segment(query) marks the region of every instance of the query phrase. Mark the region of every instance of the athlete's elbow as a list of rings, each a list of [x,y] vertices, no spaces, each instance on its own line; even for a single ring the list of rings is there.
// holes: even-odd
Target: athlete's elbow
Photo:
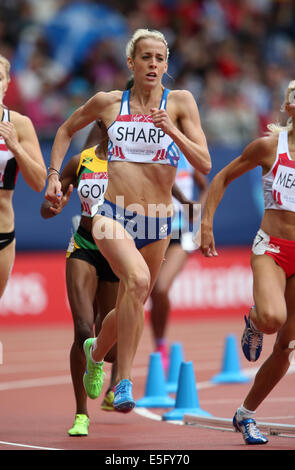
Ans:
[[[42,170],[40,173],[39,178],[36,179],[35,186],[35,191],[38,192],[42,192],[44,189],[46,184],[47,174],[46,169],[42,169]]]
[[[46,183],[46,179],[47,175],[46,174],[46,170],[42,170],[37,177],[32,180],[28,181],[29,186],[35,191],[40,193],[41,192],[44,190]]]
[[[212,164],[211,161],[212,160],[208,161],[203,164],[203,168],[202,170],[203,174],[208,175],[210,172],[212,168]]]
[[[40,184],[37,183],[33,189],[37,192],[39,193],[42,192],[45,187],[45,181],[43,185],[43,182],[42,184],[38,183]]]
[[[31,187],[34,191],[39,193],[42,192],[45,186],[45,182],[44,184],[40,184],[39,182],[35,182],[29,186],[31,186]]]
[[[69,123],[69,120],[66,120],[65,122],[61,124],[57,131],[56,135],[55,140],[57,139],[62,141],[65,140],[71,140],[71,139],[75,132],[72,129]]]

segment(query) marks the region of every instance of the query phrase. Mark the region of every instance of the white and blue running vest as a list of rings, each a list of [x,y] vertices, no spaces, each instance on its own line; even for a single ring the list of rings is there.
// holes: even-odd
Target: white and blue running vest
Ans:
[[[194,169],[190,163],[186,159],[182,153],[181,153],[177,170],[175,182],[181,191],[188,200],[193,200],[194,190],[194,179],[193,177]],[[186,218],[183,212],[183,208],[181,203],[173,196],[174,212],[174,216],[172,224],[172,231],[176,231],[180,229],[184,231],[189,231],[189,222]]]
[[[164,131],[153,124],[152,115],[140,114],[131,114],[129,101],[130,97],[130,90],[127,90],[122,93],[121,107],[120,111],[116,119],[108,129],[109,142],[108,153],[108,162],[119,161],[142,163],[151,163],[166,164],[177,168],[180,155],[180,150],[171,137],[167,135]],[[165,88],[162,97],[160,105],[160,109],[166,109],[168,95],[170,90]]]

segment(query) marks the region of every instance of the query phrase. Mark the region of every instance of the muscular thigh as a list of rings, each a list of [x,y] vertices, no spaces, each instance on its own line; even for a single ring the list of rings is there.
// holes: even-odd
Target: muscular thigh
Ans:
[[[97,321],[100,324],[108,313],[116,307],[116,301],[118,293],[119,282],[115,282],[101,281],[99,279],[95,300],[95,304],[97,309],[98,317]]]
[[[89,324],[93,324],[94,318],[93,305],[98,284],[96,270],[91,264],[83,260],[72,258],[74,259],[69,258],[66,262],[66,279],[68,296],[74,320],[77,319],[88,322]]]
[[[0,251],[0,296],[1,298],[3,294],[9,278],[10,273],[12,269],[15,257],[15,240],[13,240],[10,244]]]
[[[96,243],[101,252],[108,261],[114,273],[122,280],[126,280],[132,271],[143,270],[147,270],[147,267],[143,257],[136,247],[134,241],[121,224],[109,218],[102,216],[96,216],[94,219],[92,233]]]
[[[258,312],[264,310],[275,312],[281,312],[282,315],[286,315],[285,289],[286,285],[286,279],[284,271],[278,266],[272,258],[266,255],[256,255],[252,254],[251,259],[251,264],[253,275],[253,292],[255,304]]]
[[[292,275],[287,281],[286,289],[285,294],[287,309],[287,319],[285,324],[283,325],[278,334],[277,343],[279,343],[282,348],[288,348],[290,343],[293,342],[292,349],[294,349],[295,345],[295,275]]]
[[[180,244],[176,243],[173,243],[168,246],[160,271],[160,272],[155,283],[155,289],[162,291],[167,291],[170,287],[178,273],[181,271],[187,259],[188,255],[182,248]]]
[[[170,237],[166,239],[159,240],[143,247],[140,251],[143,257],[146,262],[149,269],[151,278],[149,295],[153,287],[159,274],[165,255],[168,245],[169,245]]]

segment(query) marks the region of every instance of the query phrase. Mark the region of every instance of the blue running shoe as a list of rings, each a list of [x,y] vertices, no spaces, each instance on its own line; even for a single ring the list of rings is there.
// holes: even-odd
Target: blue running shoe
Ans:
[[[114,409],[117,411],[127,413],[131,411],[135,406],[135,402],[132,395],[132,386],[133,386],[131,381],[127,379],[123,379],[116,385],[115,390],[115,397],[113,403]]]
[[[263,340],[263,333],[253,329],[250,324],[250,316],[246,317],[244,317],[246,325],[242,335],[241,342],[242,350],[244,354],[248,361],[253,362],[257,361],[260,355],[262,350]]]
[[[257,445],[265,444],[269,441],[265,436],[261,434],[258,428],[257,428],[255,420],[251,418],[245,419],[238,421],[236,412],[233,419],[233,425],[236,431],[237,432],[241,432],[243,436],[245,443],[251,445]]]

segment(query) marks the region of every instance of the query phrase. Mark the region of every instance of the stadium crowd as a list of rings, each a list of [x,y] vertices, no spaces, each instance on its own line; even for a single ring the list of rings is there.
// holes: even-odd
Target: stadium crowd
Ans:
[[[291,0],[144,0],[112,1],[30,0],[2,0],[0,7],[0,52],[12,62],[12,80],[5,101],[6,105],[31,117],[41,139],[54,137],[57,128],[72,111],[96,91],[101,90],[122,89],[129,77],[123,46],[136,28],[144,27],[163,31],[169,42],[170,51],[169,66],[165,86],[172,88],[185,88],[191,91],[198,103],[204,130],[210,145],[221,144],[229,146],[248,142],[265,131],[267,122],[278,120],[284,90],[288,81],[295,76],[295,3]]]

